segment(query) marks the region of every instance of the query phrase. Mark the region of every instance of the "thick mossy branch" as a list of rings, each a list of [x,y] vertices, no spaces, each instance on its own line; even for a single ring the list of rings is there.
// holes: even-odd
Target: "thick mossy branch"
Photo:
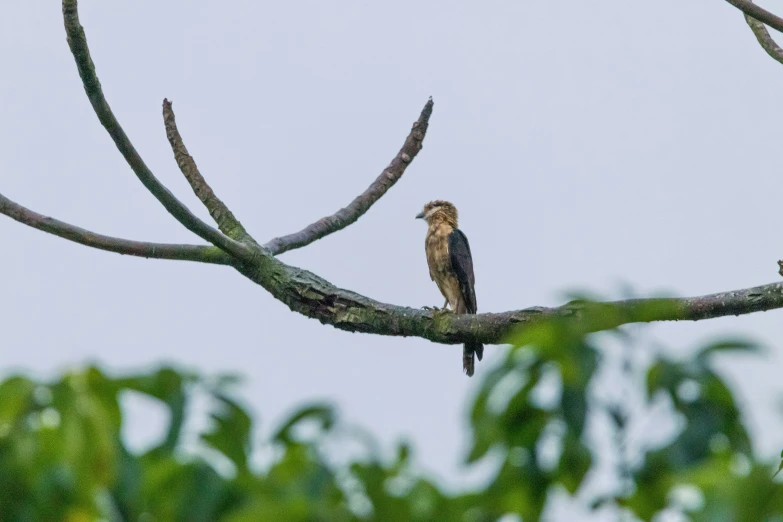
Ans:
[[[242,260],[253,260],[254,250],[211,227],[196,216],[165,187],[153,174],[142,159],[118,122],[105,98],[91,58],[84,31],[79,21],[77,0],[63,0],[62,7],[67,39],[87,95],[98,118],[133,171],[141,182],[182,225],[204,239]]]
[[[415,157],[422,148],[433,106],[433,101],[431,97],[422,110],[419,118],[414,124],[401,149],[392,161],[380,175],[362,194],[358,196],[346,207],[341,209],[334,214],[321,219],[298,232],[274,239],[265,244],[264,248],[274,255],[305,246],[315,241],[340,230],[355,222],[399,180]]]
[[[346,331],[395,336],[415,336],[446,344],[461,344],[470,340],[490,344],[502,343],[516,326],[541,317],[577,315],[583,304],[571,303],[555,308],[538,307],[501,313],[488,313],[472,315],[455,315],[386,304],[338,287],[310,272],[287,265],[267,254],[254,265],[237,266],[240,272],[263,287],[294,311]],[[754,288],[690,298],[660,298],[627,300],[608,303],[606,324],[595,329],[602,330],[629,323],[686,320],[693,321],[731,315],[741,315],[783,307],[783,283],[775,283]]]
[[[194,159],[189,153],[179,132],[172,106],[172,102],[164,98],[163,105],[163,117],[167,138],[170,144],[179,168],[196,195],[203,203],[217,224],[219,229],[228,236],[238,241],[245,241],[251,238],[244,228],[229,209],[217,196],[201,174]]]
[[[29,226],[77,243],[94,248],[126,255],[149,258],[192,261],[215,264],[230,265],[234,262],[232,257],[216,247],[210,246],[164,244],[135,241],[102,235],[37,213],[14,202],[0,194],[0,214],[6,215],[19,222]]]

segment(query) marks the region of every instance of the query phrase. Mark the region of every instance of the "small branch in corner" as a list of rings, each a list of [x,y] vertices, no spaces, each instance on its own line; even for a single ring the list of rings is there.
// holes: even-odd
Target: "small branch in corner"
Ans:
[[[748,15],[780,32],[783,32],[783,18],[780,17],[760,7],[749,0],[726,0],[727,2]]]

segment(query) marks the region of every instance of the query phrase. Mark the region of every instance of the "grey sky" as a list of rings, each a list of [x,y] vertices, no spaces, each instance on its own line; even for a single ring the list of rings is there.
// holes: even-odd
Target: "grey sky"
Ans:
[[[345,287],[386,302],[414,306],[443,304],[429,277],[423,252],[424,226],[412,218],[430,198],[454,201],[473,250],[480,312],[560,304],[562,292],[579,287],[616,296],[622,282],[641,294],[665,290],[691,296],[776,281],[776,259],[783,257],[779,215],[783,67],[762,52],[738,11],[720,0],[633,2],[622,1],[342,2],[166,1],[103,2],[82,0],[81,16],[107,98],[135,145],[157,176],[203,217],[208,217],[174,164],[160,116],[162,98],[172,98],[182,136],[215,190],[259,241],[293,231],[346,204],[378,175],[396,153],[429,95],[436,103],[424,148],[403,178],[364,218],[346,230],[282,258]],[[3,369],[22,368],[45,374],[94,359],[122,371],[170,361],[211,372],[238,372],[248,376],[243,392],[266,429],[302,400],[336,400],[347,419],[365,426],[389,442],[402,435],[413,438],[422,464],[450,484],[463,483],[458,465],[465,439],[464,413],[487,362],[479,363],[474,381],[461,374],[461,349],[414,339],[383,338],[341,332],[295,314],[229,268],[129,258],[85,248],[2,219],[0,269]],[[59,5],[49,2],[20,2],[7,5],[0,21],[0,140],[0,192],[34,210],[107,234],[152,241],[196,242],[137,181],[90,110],[65,40]],[[748,417],[766,455],[783,448],[778,412],[781,311],[689,324],[655,325],[649,332],[678,350],[721,333],[749,332],[771,345],[767,359],[731,358],[724,367],[751,408]]]

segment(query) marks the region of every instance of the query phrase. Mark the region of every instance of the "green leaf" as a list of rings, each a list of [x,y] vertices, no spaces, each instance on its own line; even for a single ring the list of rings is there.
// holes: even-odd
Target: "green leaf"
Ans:
[[[305,421],[316,421],[322,431],[329,431],[335,422],[336,415],[333,407],[325,404],[316,404],[302,409],[295,413],[287,420],[283,424],[273,436],[274,440],[288,444],[293,443],[292,431],[296,426]]]
[[[408,464],[410,458],[411,452],[411,447],[409,441],[403,441],[398,444],[397,457],[395,467],[399,469],[399,468]]]
[[[558,478],[569,493],[573,495],[581,485],[593,461],[591,453],[578,437],[571,435],[567,435],[564,439],[563,446],[558,468]]]
[[[752,340],[743,338],[736,338],[732,339],[728,338],[712,342],[699,349],[696,356],[697,360],[704,361],[710,357],[719,353],[728,352],[740,351],[744,352],[761,353],[763,348],[760,344]]]
[[[25,377],[17,376],[6,379],[0,386],[0,439],[9,433],[14,426],[20,421],[21,416],[27,412],[30,408],[35,407],[33,394],[37,385]]]
[[[247,462],[251,449],[251,420],[249,415],[233,400],[221,394],[216,394],[215,398],[219,403],[218,411],[210,414],[215,426],[209,431],[201,435],[202,440],[228,458],[237,466],[237,470],[243,473],[247,471]]]
[[[569,386],[564,386],[562,391],[561,404],[564,419],[568,428],[575,437],[581,437],[585,422],[587,411],[587,400],[584,389],[579,389]]]
[[[178,444],[184,420],[187,403],[186,383],[193,380],[191,377],[182,375],[172,368],[163,368],[152,374],[133,377],[128,377],[117,380],[117,385],[121,388],[136,391],[160,400],[169,408],[169,423],[164,441],[157,447],[149,451],[156,453],[172,453]]]
[[[676,394],[676,388],[683,379],[687,377],[680,366],[665,359],[660,359],[648,369],[646,387],[648,400],[652,398],[656,392],[662,390],[667,391],[673,398]]]
[[[502,433],[496,424],[489,424],[485,425],[478,425],[473,428],[473,442],[470,450],[465,460],[465,464],[471,464],[483,458],[490,450],[494,446],[500,443]]]

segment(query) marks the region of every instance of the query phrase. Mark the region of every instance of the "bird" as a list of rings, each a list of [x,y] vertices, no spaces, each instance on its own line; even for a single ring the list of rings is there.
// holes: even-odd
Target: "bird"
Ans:
[[[445,300],[443,311],[447,311],[447,305],[455,314],[477,314],[477,302],[475,292],[475,279],[471,251],[467,237],[458,227],[458,213],[456,207],[448,201],[436,200],[426,204],[416,218],[425,220],[428,226],[425,241],[425,251],[431,279],[436,283]],[[480,362],[483,355],[483,344],[476,342],[466,342],[463,347],[463,371],[470,377],[474,375],[474,355]]]

